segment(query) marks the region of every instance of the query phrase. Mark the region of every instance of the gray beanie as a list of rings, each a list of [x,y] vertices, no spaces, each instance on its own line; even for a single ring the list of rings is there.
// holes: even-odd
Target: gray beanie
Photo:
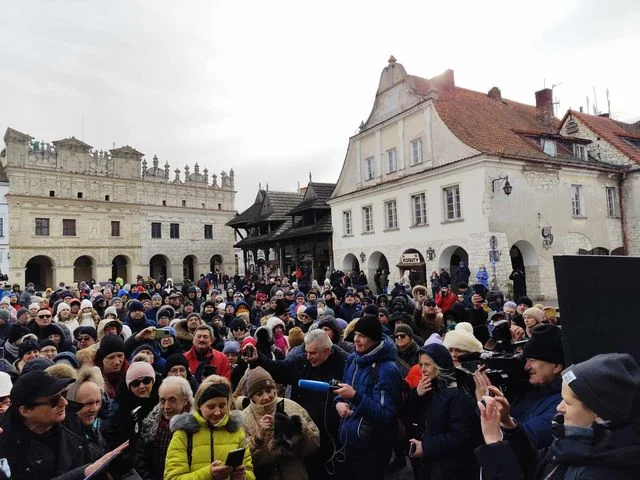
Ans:
[[[611,353],[597,355],[588,360],[571,366],[564,370],[562,374],[563,381],[567,384],[584,404],[602,419],[617,422],[638,422],[640,418],[640,367],[634,358],[628,354]]]

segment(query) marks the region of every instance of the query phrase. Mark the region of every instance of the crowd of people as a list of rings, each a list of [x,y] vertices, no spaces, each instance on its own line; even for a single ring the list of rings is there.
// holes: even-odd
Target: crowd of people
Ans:
[[[299,286],[296,277],[227,277],[203,275],[178,287],[169,279],[141,278],[131,285],[118,278],[103,283],[79,282],[36,293],[33,285],[0,285],[0,477],[18,480],[83,479],[94,474],[103,478],[188,480],[223,479],[241,480],[378,479],[408,466],[417,480],[461,479],[636,479],[640,461],[640,366],[630,354],[606,353],[574,365],[565,365],[561,323],[556,308],[535,304],[526,295],[509,302],[502,294],[488,291],[484,268],[478,271],[476,284],[454,283],[440,272],[435,288],[397,284],[388,289],[384,270],[370,291],[365,276],[331,272],[321,286],[315,281]]]

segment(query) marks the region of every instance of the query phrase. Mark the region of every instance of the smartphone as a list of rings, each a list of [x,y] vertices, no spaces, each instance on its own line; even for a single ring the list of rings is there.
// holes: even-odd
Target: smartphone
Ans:
[[[171,335],[169,332],[163,329],[157,329],[154,331],[155,339],[157,339],[158,340],[164,338],[170,337]]]
[[[487,292],[487,288],[483,285],[479,284],[474,284],[472,287],[474,293],[482,297],[483,300],[486,299]]]
[[[243,461],[245,453],[246,447],[239,449],[233,450],[228,453],[227,458],[225,462],[225,465],[235,468],[243,464]]]
[[[416,449],[416,444],[414,443],[410,443],[409,450],[409,455],[410,457],[415,453]]]

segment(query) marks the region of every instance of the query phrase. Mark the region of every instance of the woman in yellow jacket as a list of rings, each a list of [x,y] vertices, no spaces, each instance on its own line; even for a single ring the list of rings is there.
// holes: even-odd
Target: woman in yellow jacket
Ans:
[[[231,385],[227,379],[213,374],[206,378],[197,390],[194,400],[196,411],[178,415],[171,420],[170,427],[173,433],[165,461],[164,480],[222,480],[230,478],[232,480],[255,480],[249,447],[245,450],[243,464],[235,468],[224,465],[229,451],[245,447],[245,436],[242,424],[242,413],[230,410]]]

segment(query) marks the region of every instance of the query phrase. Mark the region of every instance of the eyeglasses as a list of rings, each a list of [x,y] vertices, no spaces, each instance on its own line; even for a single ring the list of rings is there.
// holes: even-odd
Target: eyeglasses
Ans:
[[[213,302],[218,303],[222,303],[225,301],[221,300],[216,300]]]
[[[61,398],[65,398],[67,393],[68,388],[66,388],[54,395],[47,397],[47,400],[42,402],[35,402],[30,405],[34,406],[38,406],[47,405],[52,408],[55,408],[59,403]]]
[[[403,339],[407,337],[407,335],[405,334],[397,334],[393,336],[397,339]]]
[[[38,315],[38,318],[43,319],[47,318],[51,318],[53,316],[49,315]]]
[[[309,318],[309,316],[305,314],[298,314],[298,318]]]
[[[137,388],[142,384],[147,385],[151,384],[154,380],[152,377],[142,377],[144,378],[134,380],[128,385],[132,388]]]
[[[231,331],[243,331],[243,332],[247,329],[243,327],[235,327],[231,329],[233,330]]]
[[[88,336],[81,336],[79,337],[78,338],[78,342],[84,342],[92,340],[92,337]]]

